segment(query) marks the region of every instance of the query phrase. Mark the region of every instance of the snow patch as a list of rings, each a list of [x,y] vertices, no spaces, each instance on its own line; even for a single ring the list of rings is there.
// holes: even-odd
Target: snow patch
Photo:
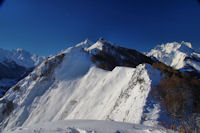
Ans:
[[[172,133],[176,133],[170,130],[166,131],[166,129],[159,127],[154,127],[139,125],[127,123],[115,122],[104,121],[84,120],[68,120],[66,121],[60,121],[52,122],[40,123],[26,127],[21,127],[14,129],[9,130],[4,132],[5,133],[28,133],[32,132],[37,133],[167,133],[165,132]]]

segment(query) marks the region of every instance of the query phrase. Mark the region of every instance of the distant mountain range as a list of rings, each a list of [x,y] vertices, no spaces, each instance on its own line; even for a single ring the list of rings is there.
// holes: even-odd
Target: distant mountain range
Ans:
[[[176,69],[178,69],[182,71],[193,71],[200,72],[200,49],[198,48],[193,48],[191,44],[192,43],[186,42],[178,43],[176,42],[172,42],[174,43],[170,43],[159,45],[150,51],[147,55],[148,56],[152,56],[159,60],[160,61]]]

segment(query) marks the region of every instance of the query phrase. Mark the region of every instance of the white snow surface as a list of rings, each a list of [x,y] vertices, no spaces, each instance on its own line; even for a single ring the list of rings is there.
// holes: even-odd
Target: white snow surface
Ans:
[[[5,107],[3,100],[9,101],[13,101],[14,109],[8,117],[5,117],[1,112],[0,115],[1,128],[5,130],[18,127],[28,127],[38,123],[55,122],[61,120],[76,120],[80,119],[93,120],[103,120],[127,122],[139,124],[143,122],[145,123],[142,119],[144,114],[146,115],[150,114],[147,120],[146,125],[156,125],[159,117],[160,109],[157,102],[151,102],[151,108],[147,103],[147,99],[154,100],[148,97],[152,87],[160,77],[160,73],[149,65],[145,64],[140,64],[135,68],[121,67],[117,67],[112,71],[107,71],[99,68],[91,62],[90,54],[84,51],[84,48],[89,48],[95,49],[95,46],[88,45],[88,41],[84,42],[79,44],[64,51],[59,55],[64,54],[65,56],[61,63],[57,66],[49,65],[58,63],[58,54],[47,59],[42,63],[28,76],[16,85],[21,87],[19,90],[15,91],[11,88],[0,101],[0,113]],[[48,70],[53,69],[53,73],[49,72],[47,77],[41,74]],[[71,133],[89,133],[85,131],[73,132]],[[99,129],[95,129],[96,133],[103,132]],[[102,123],[107,129],[106,123]],[[144,112],[144,109],[149,109],[148,111]],[[151,132],[145,130],[143,132]],[[77,128],[73,129],[77,131]],[[60,127],[59,124],[56,126]],[[79,129],[81,130],[85,127]],[[20,133],[20,128],[18,130]]]
[[[10,50],[5,50],[0,48],[0,62],[3,63],[6,61],[8,62],[13,61],[17,64],[24,67],[28,68],[32,68],[40,64],[44,59],[44,57],[41,57],[34,54],[32,54],[24,50],[17,48],[19,49],[8,51]]]
[[[148,56],[152,56],[156,58],[160,61],[170,66],[175,68],[176,69],[182,69],[187,66],[191,66],[196,70],[200,72],[200,62],[197,61],[185,60],[186,57],[196,57],[199,61],[200,59],[200,50],[192,47],[191,43],[182,41],[184,42],[180,42],[182,43],[175,42],[159,45],[150,51],[147,55]]]
[[[4,132],[5,133],[165,133],[167,132],[164,128],[158,127],[154,127],[139,125],[135,124],[118,122],[106,121],[86,120],[66,120],[64,121],[58,121],[52,122],[40,123],[26,127],[19,127],[15,129],[12,129],[8,131]],[[168,129],[168,133],[176,133],[174,132]]]

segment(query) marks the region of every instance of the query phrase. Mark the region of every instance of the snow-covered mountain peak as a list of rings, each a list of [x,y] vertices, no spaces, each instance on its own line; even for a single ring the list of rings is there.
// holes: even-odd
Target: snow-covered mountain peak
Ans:
[[[44,57],[40,57],[25,50],[19,48],[15,50],[8,50],[0,49],[0,62],[5,64],[5,62],[11,62],[13,61],[18,65],[28,68],[32,68],[36,66],[41,63],[44,59]]]
[[[151,56],[152,56],[156,58],[160,61],[164,63],[177,69],[180,69],[190,71],[200,71],[200,51],[192,46],[192,44],[188,42],[184,42],[184,41],[180,43],[176,42],[168,43],[160,45],[153,49],[146,55]]]
[[[91,50],[96,49],[102,50],[103,46],[103,43],[100,41],[98,41],[86,49],[89,51],[93,51]]]
[[[25,51],[23,49],[19,48],[16,49],[17,52],[20,52]]]
[[[192,49],[192,44],[189,42],[182,41],[181,44],[185,45],[190,48]]]
[[[194,51],[192,47],[191,43],[182,41],[181,43],[176,42],[168,43],[156,46],[155,49],[152,50],[158,50],[163,51],[167,53],[170,53],[174,51],[179,51],[183,52],[187,54],[190,54]]]
[[[102,38],[98,38],[100,39],[95,43],[91,45],[89,45],[91,46],[84,49],[87,51],[91,51],[89,52],[96,50],[100,50],[101,51],[104,49],[102,48],[109,44],[113,44],[109,42],[108,41],[101,37]]]
[[[12,88],[8,90],[8,91],[0,101],[0,127],[8,129],[12,127],[31,125],[38,122],[52,121],[72,119],[87,119],[108,120],[112,120],[138,123],[142,122],[143,110],[153,81],[150,78],[150,71],[159,76],[159,72],[144,63],[151,63],[151,59],[137,51],[121,47],[115,46],[105,41],[100,40],[91,45],[87,48],[88,41],[85,41],[58,54],[45,59],[37,68],[24,79],[19,82]],[[8,104],[13,104],[13,108],[7,112],[4,111]],[[92,50],[99,50],[95,53],[88,51],[86,51],[91,48]],[[156,116],[154,124],[158,122]],[[102,45],[102,49],[97,49]],[[158,111],[159,113],[159,107],[157,105]]]
[[[90,47],[93,43],[94,42],[90,41],[87,37],[83,42],[78,43],[75,47],[79,47],[86,48]]]
[[[88,38],[80,43],[79,43],[74,47],[80,47],[84,49],[85,51],[89,52],[93,51],[91,52],[98,50],[102,51],[103,47],[106,47],[106,45],[114,45],[112,43],[108,41],[101,37],[102,38],[100,38],[94,43],[88,39]]]

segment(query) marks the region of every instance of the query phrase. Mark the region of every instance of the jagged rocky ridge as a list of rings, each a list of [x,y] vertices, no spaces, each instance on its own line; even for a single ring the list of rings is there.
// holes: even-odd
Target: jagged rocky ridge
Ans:
[[[117,66],[123,66],[130,67],[134,67],[134,68],[140,64],[145,63],[152,64],[154,61],[150,58],[135,50],[113,45],[110,43],[101,38],[97,43],[87,49],[88,48],[84,49],[92,54],[92,61],[94,62],[98,61],[98,66],[106,70],[112,70]],[[91,49],[95,46],[98,47],[95,49]]]
[[[11,88],[1,100],[0,105],[0,113],[1,128],[10,129],[8,128],[26,125],[30,125],[34,123],[45,121],[52,121],[70,119],[86,119],[109,120],[114,120],[128,122],[140,123],[143,115],[143,109],[145,105],[148,94],[151,89],[151,78],[148,76],[150,71],[158,74],[159,77],[159,72],[155,70],[149,65],[141,64],[142,63],[152,63],[152,59],[136,51],[112,45],[108,42],[104,40],[100,40],[93,44],[86,40],[85,42],[81,43],[74,47],[70,48],[59,54],[48,58],[24,79]],[[149,123],[153,125],[159,122],[155,118],[155,121]],[[104,70],[99,68],[100,64],[104,64]],[[117,67],[119,66],[131,66],[129,67]],[[159,106],[155,105],[157,108],[159,111]],[[153,118],[149,116],[149,119]]]
[[[162,123],[168,124],[172,124],[173,119],[172,119],[164,106],[161,102],[159,98],[153,96],[154,92],[153,89],[157,86],[164,75],[159,67],[155,66],[156,61],[136,51],[113,45],[109,42],[101,39],[94,44],[87,40],[56,55],[48,58],[31,73],[26,78],[22,80],[9,90],[6,94],[0,101],[0,127],[5,130],[21,126],[29,126],[40,122],[44,122],[73,119],[85,119],[110,120],[128,122],[153,126],[156,126]],[[167,72],[171,72],[171,68],[169,69],[166,65]]]

